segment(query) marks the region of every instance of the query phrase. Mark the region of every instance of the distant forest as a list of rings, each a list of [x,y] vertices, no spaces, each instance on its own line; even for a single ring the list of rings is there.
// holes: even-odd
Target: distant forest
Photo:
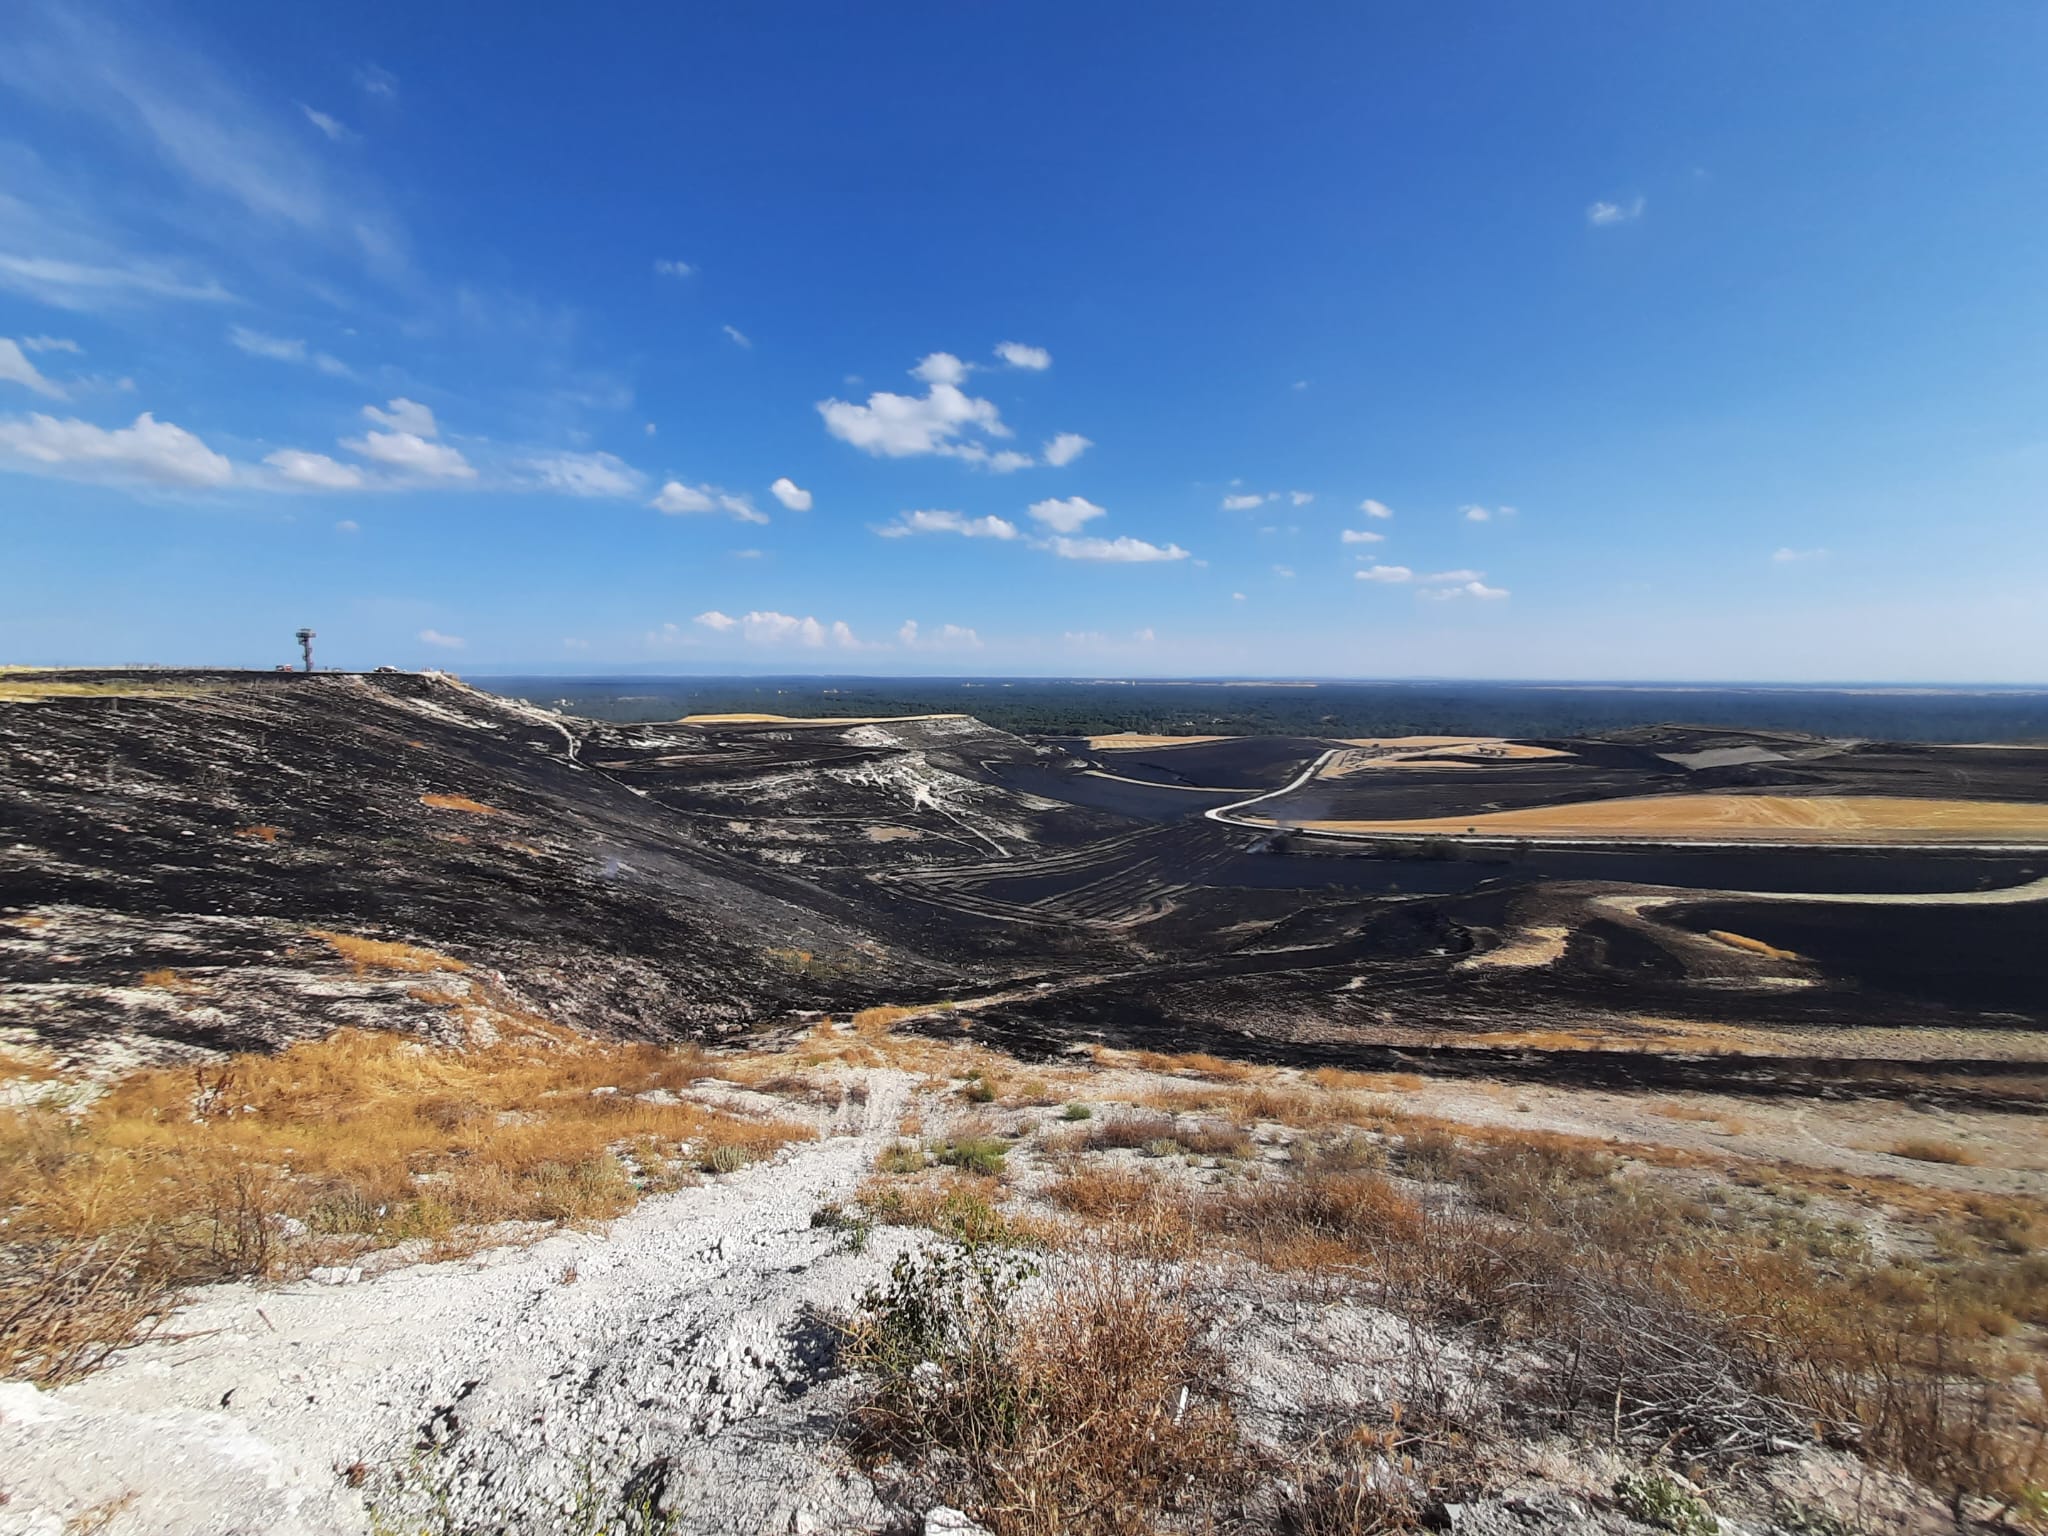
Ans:
[[[995,727],[1023,735],[1076,735],[1115,732],[1332,736],[1479,734],[1524,737],[1583,736],[1660,723],[1797,731],[1823,736],[1905,741],[2048,741],[2048,689],[1862,690],[1767,686],[1675,687],[1461,683],[1249,683],[1010,679],[860,679],[808,677],[630,678],[497,677],[472,679],[479,687],[579,715],[621,723],[671,720],[687,714],[749,712],[821,717],[966,712]]]

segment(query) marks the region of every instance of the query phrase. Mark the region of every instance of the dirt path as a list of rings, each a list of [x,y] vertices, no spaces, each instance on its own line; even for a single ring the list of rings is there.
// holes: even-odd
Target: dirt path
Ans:
[[[866,1482],[841,1472],[816,1402],[836,1390],[823,1380],[828,1331],[818,1319],[877,1280],[910,1237],[886,1228],[857,1256],[836,1231],[810,1227],[819,1205],[848,1199],[896,1128],[909,1081],[900,1071],[871,1072],[866,1103],[847,1103],[827,1138],[791,1148],[770,1163],[642,1204],[603,1233],[568,1232],[469,1261],[407,1267],[359,1282],[215,1287],[175,1316],[167,1339],[130,1351],[89,1380],[46,1394],[24,1384],[0,1385],[0,1536],[57,1536],[89,1510],[112,1510],[105,1536],[326,1536],[385,1528],[437,1532],[435,1502],[494,1514],[508,1531],[562,1533],[597,1527],[578,1520],[618,1511],[623,1488],[677,1510],[680,1531],[728,1533],[832,1528],[873,1511]],[[368,1472],[361,1489],[348,1485],[352,1466]]]

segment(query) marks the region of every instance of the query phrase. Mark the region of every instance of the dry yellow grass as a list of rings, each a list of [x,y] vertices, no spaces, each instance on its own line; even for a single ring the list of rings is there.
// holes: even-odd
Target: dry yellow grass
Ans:
[[[505,814],[498,809],[484,804],[466,796],[450,794],[431,793],[420,796],[421,803],[431,808],[459,811],[476,815],[495,816]]]
[[[215,1068],[146,1070],[120,1082],[80,1117],[40,1109],[0,1112],[0,1213],[16,1257],[10,1287],[88,1255],[90,1277],[125,1276],[108,1288],[108,1327],[132,1327],[136,1302],[169,1287],[234,1274],[259,1274],[415,1238],[442,1242],[502,1222],[596,1221],[622,1213],[648,1188],[672,1187],[689,1164],[723,1168],[813,1134],[796,1121],[745,1119],[674,1098],[711,1069],[700,1051],[598,1042],[538,1026],[482,1049],[440,1050],[387,1034],[349,1030],[269,1056],[235,1056]],[[75,1318],[61,1335],[15,1322],[8,1295],[0,1299],[0,1374],[61,1374],[80,1348]]]
[[[1092,748],[1109,750],[1185,746],[1234,739],[1230,737],[1217,735],[1173,735],[1141,733],[1125,731],[1092,735],[1085,738]]]
[[[259,840],[266,843],[274,843],[281,837],[287,835],[282,828],[267,824],[260,824],[236,830],[235,836]]]
[[[1975,1166],[1980,1160],[1968,1150],[1954,1143],[1930,1138],[1906,1138],[1895,1143],[1888,1149],[1892,1155],[1922,1162],[1960,1166]]]
[[[1325,820],[1298,823],[1309,830],[1446,834],[1466,832],[1498,836],[1688,839],[1833,843],[1906,843],[1961,840],[2031,842],[2048,840],[2048,804],[1871,796],[1806,796],[1703,794],[1620,798],[1575,804],[1408,820]]]
[[[325,930],[311,930],[311,936],[323,940],[360,975],[379,970],[416,973],[425,972],[460,972],[469,969],[464,962],[432,950],[399,942],[382,941]]]
[[[1772,945],[1765,941],[1729,931],[1715,929],[1707,932],[1709,938],[1728,946],[1777,960],[1799,960],[1804,958],[1793,951]]]
[[[21,679],[0,679],[0,702],[32,702],[43,699],[79,697],[128,698],[145,697],[190,698],[223,691],[230,685],[224,682],[152,681],[145,676],[116,680],[94,681],[69,681],[39,678]]]

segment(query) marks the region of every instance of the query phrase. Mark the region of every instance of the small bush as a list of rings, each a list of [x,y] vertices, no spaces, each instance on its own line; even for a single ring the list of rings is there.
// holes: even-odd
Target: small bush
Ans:
[[[941,1144],[933,1153],[935,1160],[941,1164],[986,1177],[994,1177],[1003,1171],[1009,1144],[997,1138],[971,1136]]]
[[[876,1169],[885,1174],[904,1175],[920,1171],[928,1165],[928,1160],[921,1146],[911,1141],[899,1141],[883,1151],[876,1160]]]
[[[710,1147],[700,1160],[700,1166],[704,1171],[716,1174],[726,1174],[735,1172],[744,1167],[753,1159],[745,1147],[731,1144],[720,1144]]]
[[[1087,1121],[1093,1118],[1094,1111],[1089,1104],[1078,1102],[1070,1102],[1064,1106],[1061,1117],[1064,1121],[1071,1122]]]
[[[952,1503],[968,1508],[1002,1536],[1136,1536],[1157,1529],[1161,1516],[1183,1509],[1208,1517],[1248,1485],[1250,1475],[1228,1407],[1206,1389],[1218,1371],[1200,1343],[1207,1320],[1134,1270],[1113,1265],[1089,1267],[1028,1310],[1017,1303],[1029,1266],[972,1249],[899,1258],[887,1287],[868,1292],[847,1332],[849,1362],[873,1378],[872,1393],[854,1416],[856,1451],[871,1462],[892,1458],[920,1466]]]
[[[1653,1472],[1635,1472],[1623,1476],[1615,1485],[1616,1499],[1624,1513],[1644,1524],[1682,1536],[1716,1536],[1719,1524],[1704,1502],[1670,1478]]]

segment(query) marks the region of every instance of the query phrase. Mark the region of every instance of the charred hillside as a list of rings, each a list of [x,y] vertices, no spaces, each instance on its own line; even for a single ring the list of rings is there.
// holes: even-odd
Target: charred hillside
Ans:
[[[100,1051],[118,1039],[249,1049],[355,1022],[436,1031],[474,990],[592,1032],[668,1038],[732,1031],[799,1009],[841,1007],[970,985],[991,973],[970,961],[935,959],[918,944],[930,921],[898,923],[776,859],[776,840],[752,836],[744,818],[766,796],[801,797],[803,780],[865,775],[874,800],[900,800],[891,782],[944,776],[915,745],[832,747],[819,756],[677,727],[626,733],[567,720],[430,675],[64,674],[65,689],[0,705],[0,1020],[62,1049]],[[348,939],[400,944],[431,953],[366,967]],[[710,780],[701,805],[676,806],[680,773]],[[853,853],[880,856],[893,845],[854,831]],[[967,817],[926,810],[928,816],[962,836]],[[1006,751],[1031,752],[1016,740],[981,732]]]

